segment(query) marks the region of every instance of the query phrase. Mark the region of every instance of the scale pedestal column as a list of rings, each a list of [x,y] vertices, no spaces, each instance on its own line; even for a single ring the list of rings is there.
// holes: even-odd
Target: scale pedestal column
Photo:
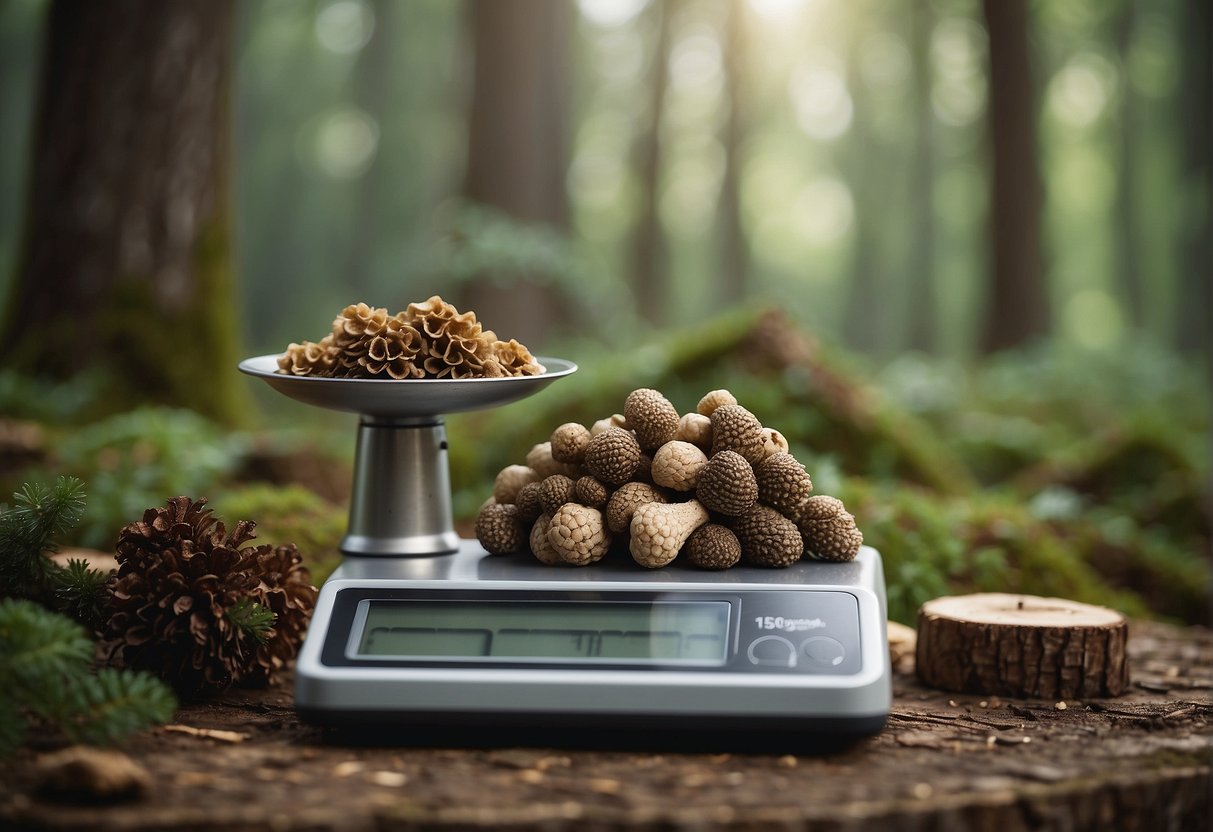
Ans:
[[[361,556],[425,556],[456,552],[461,542],[453,527],[445,426],[440,418],[417,420],[394,420],[363,416],[359,426],[348,530],[340,545],[345,554]]]

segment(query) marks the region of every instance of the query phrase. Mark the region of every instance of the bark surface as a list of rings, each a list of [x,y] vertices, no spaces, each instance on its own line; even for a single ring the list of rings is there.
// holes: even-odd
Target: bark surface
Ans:
[[[1090,696],[1119,696],[1129,684],[1126,648],[1129,628],[1123,616],[1108,609],[1062,599],[992,593],[943,598],[927,602],[918,613],[917,672],[925,683],[948,690],[983,694],[1063,699]]]
[[[233,6],[231,0],[203,3],[132,0],[118,5],[56,1],[49,11],[26,216],[28,225],[12,291],[0,331],[0,352],[11,367],[64,378],[91,369],[110,373],[116,400],[168,402],[231,421],[238,417],[240,383],[233,371],[239,340],[231,273],[226,183],[229,159],[228,102]]]
[[[888,726],[879,734],[844,750],[798,749],[792,754],[691,753],[679,748],[609,751],[549,747],[558,737],[534,737],[537,747],[471,748],[346,745],[297,720],[289,688],[227,694],[210,703],[186,706],[176,714],[177,725],[138,735],[123,750],[153,775],[149,793],[139,801],[109,806],[70,805],[41,796],[36,789],[37,760],[59,746],[47,736],[0,764],[0,825],[6,829],[145,830],[336,830],[448,829],[645,830],[655,829],[968,830],[1103,830],[1115,828],[1173,832],[1208,829],[1213,738],[1213,632],[1133,622],[1129,646],[1134,682],[1123,697],[1057,700],[952,694],[926,688],[915,679],[910,658],[894,673],[894,703]]]

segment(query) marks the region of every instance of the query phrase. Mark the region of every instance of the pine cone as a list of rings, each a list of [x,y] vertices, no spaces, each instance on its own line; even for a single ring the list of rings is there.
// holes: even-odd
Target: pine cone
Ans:
[[[231,532],[204,507],[206,501],[181,496],[170,499],[164,508],[149,508],[142,519],[121,530],[116,548],[119,569],[107,586],[111,614],[101,633],[101,653],[115,666],[151,670],[187,696],[236,684],[272,683],[296,656],[318,595],[294,545],[243,547],[254,535],[255,522],[241,520]],[[276,615],[271,631],[259,639],[236,625],[226,613],[242,602],[255,602]]]

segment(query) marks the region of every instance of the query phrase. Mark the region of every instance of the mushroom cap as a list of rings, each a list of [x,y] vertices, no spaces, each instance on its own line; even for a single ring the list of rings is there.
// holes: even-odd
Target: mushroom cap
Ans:
[[[804,466],[788,453],[780,452],[768,456],[753,467],[757,483],[759,501],[776,509],[789,518],[798,516],[799,509],[809,498],[813,486],[809,475]]]
[[[624,484],[613,493],[608,502],[606,511],[608,527],[614,534],[623,534],[629,530],[635,511],[640,507],[649,503],[667,503],[668,499],[662,491],[647,483],[630,482]]]
[[[574,488],[574,500],[584,505],[603,510],[612,494],[606,485],[589,475],[577,479]]]
[[[579,466],[572,464],[559,462],[552,456],[551,441],[536,444],[526,455],[526,464],[534,470],[540,479],[559,473],[575,478],[581,474]]]
[[[688,442],[673,440],[662,445],[654,454],[651,469],[652,478],[655,484],[682,492],[695,490],[701,471],[708,462],[708,458],[700,448]]]
[[[552,514],[561,506],[573,499],[574,480],[564,474],[554,474],[544,479],[540,484],[539,499],[544,514]]]
[[[697,405],[696,412],[704,416],[710,417],[717,408],[723,405],[735,405],[739,403],[734,395],[726,389],[718,389],[709,392],[702,397]]]
[[[767,458],[777,453],[790,453],[790,446],[786,438],[778,431],[772,428],[764,427],[763,432],[765,438],[764,449],[764,458]]]
[[[517,507],[519,516],[523,522],[530,524],[544,512],[540,500],[541,482],[532,482],[525,485],[519,490],[514,503]]]
[[[687,413],[680,418],[678,427],[675,433],[674,439],[689,442],[695,445],[706,452],[711,451],[711,422],[708,417],[698,413]]]
[[[485,550],[492,554],[505,554],[522,550],[527,537],[527,533],[515,504],[487,503],[478,513],[475,523],[475,535]]]
[[[592,437],[589,430],[579,423],[569,422],[561,425],[552,433],[550,441],[551,453],[554,460],[561,463],[581,464],[585,451]]]
[[[660,568],[673,561],[692,532],[710,519],[708,512],[696,499],[683,503],[649,503],[637,508],[630,525],[631,535],[629,549],[635,561],[646,568]]]
[[[551,522],[551,515],[544,514],[536,519],[531,529],[529,537],[529,547],[532,553],[538,560],[546,565],[558,565],[564,563],[558,552],[553,548],[548,539],[547,533]]]
[[[714,454],[700,472],[696,492],[697,499],[709,510],[731,516],[738,516],[749,510],[758,499],[758,486],[754,471],[745,458],[730,449]]]
[[[541,477],[531,468],[525,465],[509,465],[502,469],[496,476],[493,490],[493,497],[499,503],[513,503],[520,489],[526,484],[539,481]]]
[[[715,570],[727,569],[737,563],[741,556],[741,545],[734,532],[722,525],[714,523],[706,523],[694,531],[688,539],[684,547],[685,556],[691,564],[702,569]]]
[[[584,464],[589,473],[597,479],[611,485],[622,485],[633,478],[641,464],[641,448],[635,436],[628,431],[618,428],[608,428],[592,438],[585,452]]]
[[[810,558],[829,561],[848,561],[854,559],[863,543],[863,533],[858,529],[854,518],[845,508],[841,500],[827,495],[818,495],[809,499],[802,508],[798,525],[802,536],[805,553]]]
[[[787,567],[798,561],[804,553],[804,543],[797,525],[774,509],[764,505],[756,505],[748,511],[733,520],[731,526],[740,543],[743,556],[747,562],[758,566],[777,567]]]
[[[564,562],[578,566],[584,566],[601,559],[609,549],[611,537],[605,526],[602,513],[594,508],[570,502],[560,507],[553,515],[548,527],[547,536],[548,542]]]
[[[634,431],[642,449],[648,451],[653,451],[673,438],[679,423],[679,412],[664,395],[655,389],[641,388],[631,392],[625,401],[624,416],[629,427]]]
[[[761,422],[750,411],[737,404],[725,404],[716,408],[710,417],[712,425],[712,454],[714,455],[724,450],[732,450],[742,455],[748,462],[755,463],[764,457],[766,440]]]

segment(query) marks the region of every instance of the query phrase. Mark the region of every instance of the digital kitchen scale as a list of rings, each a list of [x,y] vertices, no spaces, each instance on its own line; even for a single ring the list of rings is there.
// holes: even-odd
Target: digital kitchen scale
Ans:
[[[539,357],[547,372],[541,376],[464,380],[368,380],[297,377],[276,374],[276,355],[242,361],[240,369],[305,403],[362,414],[344,561],[321,590],[296,669],[295,707],[307,721],[421,738],[458,735],[482,744],[495,731],[550,745],[570,737],[631,737],[656,742],[661,735],[750,740],[796,749],[813,737],[855,737],[877,732],[886,721],[891,701],[884,582],[879,553],[867,546],[847,564],[803,561],[785,569],[735,567],[720,573],[676,566],[650,571],[615,553],[590,567],[551,568],[523,555],[489,555],[476,541],[460,540],[452,529],[444,427],[438,414],[494,406],[525,397],[577,368],[571,362]]]

